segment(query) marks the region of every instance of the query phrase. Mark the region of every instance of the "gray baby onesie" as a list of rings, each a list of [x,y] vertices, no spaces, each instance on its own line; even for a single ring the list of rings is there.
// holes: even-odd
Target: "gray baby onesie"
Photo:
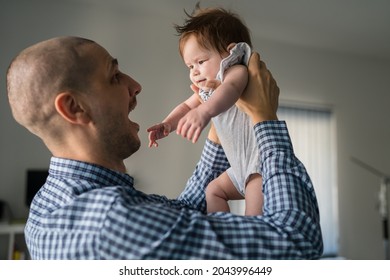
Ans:
[[[211,119],[215,127],[220,141],[231,166],[227,171],[227,173],[237,190],[244,196],[245,194],[245,187],[250,175],[257,173],[260,174],[260,168],[259,153],[252,123],[248,115],[239,110],[235,104],[226,111]],[[227,69],[233,65],[239,64],[248,65],[249,60],[251,53],[251,49],[247,43],[238,43],[230,52],[229,56],[221,61],[220,68],[216,78],[222,82],[224,73]],[[199,94],[202,100],[206,102],[213,92],[207,92],[200,90]]]

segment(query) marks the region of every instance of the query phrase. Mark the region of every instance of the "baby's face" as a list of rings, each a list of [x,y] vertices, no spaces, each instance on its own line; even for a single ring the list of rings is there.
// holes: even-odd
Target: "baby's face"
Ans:
[[[196,35],[191,35],[184,44],[182,53],[184,62],[186,64],[190,71],[189,77],[193,84],[199,88],[203,88],[207,81],[215,80],[215,79],[220,67],[220,63],[223,58],[221,54],[215,50],[209,50],[199,45],[195,36]]]

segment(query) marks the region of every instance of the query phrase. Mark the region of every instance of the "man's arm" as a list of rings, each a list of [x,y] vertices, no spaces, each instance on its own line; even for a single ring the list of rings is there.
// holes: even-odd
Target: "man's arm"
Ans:
[[[214,125],[211,122],[209,133],[199,162],[193,174],[188,181],[184,190],[179,197],[180,200],[188,205],[192,208],[198,209],[200,212],[206,213],[205,189],[210,182],[230,167],[230,165],[227,159],[216,132]]]

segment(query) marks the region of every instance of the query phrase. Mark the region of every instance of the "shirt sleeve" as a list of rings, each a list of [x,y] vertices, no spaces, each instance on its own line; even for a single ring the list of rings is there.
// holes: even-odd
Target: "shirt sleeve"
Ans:
[[[181,194],[178,199],[189,206],[202,212],[205,214],[206,210],[205,189],[210,182],[217,177],[222,173],[227,170],[230,166],[223,149],[221,145],[215,143],[207,139],[204,148],[202,152],[201,158],[194,171],[192,175],[187,182],[186,186],[184,190]]]
[[[316,196],[310,179],[302,163],[295,157],[286,125],[280,121],[271,121],[258,124],[254,127],[261,155],[264,197],[264,216],[242,216],[220,212],[207,215],[181,201],[149,196],[145,194],[136,196],[140,204],[130,204],[120,197],[120,202],[114,204],[108,215],[99,241],[102,258],[143,259],[315,259],[321,256],[323,247]],[[203,189],[211,179],[226,168],[227,162],[222,149],[211,142],[207,142],[200,161],[181,198],[197,208],[203,209],[204,199]],[[209,157],[209,149],[215,150]],[[217,164],[221,159],[221,165]]]

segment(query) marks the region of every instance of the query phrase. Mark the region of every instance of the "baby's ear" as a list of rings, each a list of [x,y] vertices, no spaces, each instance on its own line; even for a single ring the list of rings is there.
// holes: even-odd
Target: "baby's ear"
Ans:
[[[231,49],[233,49],[236,44],[237,43],[230,43],[227,48],[227,50],[229,53]]]

